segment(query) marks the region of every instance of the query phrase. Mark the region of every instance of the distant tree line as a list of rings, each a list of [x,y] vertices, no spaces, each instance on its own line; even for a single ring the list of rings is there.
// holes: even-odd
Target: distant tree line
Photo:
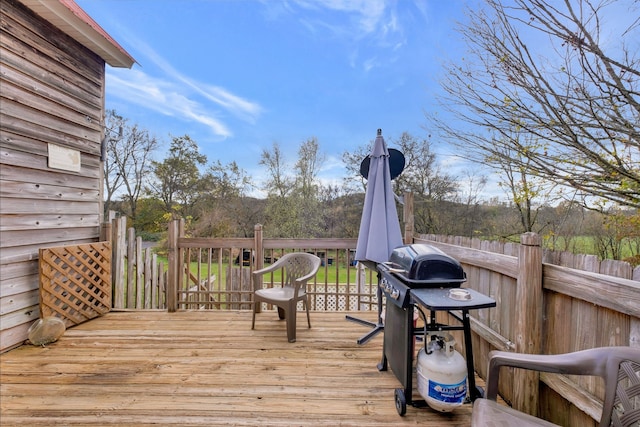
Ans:
[[[324,158],[318,140],[312,137],[301,143],[295,159],[286,159],[278,143],[264,149],[257,163],[264,167],[266,179],[260,184],[235,162],[223,164],[218,160],[210,160],[199,151],[198,144],[187,135],[172,138],[164,160],[155,160],[152,155],[157,154],[159,142],[146,131],[110,110],[107,117],[108,128],[117,130],[110,135],[105,161],[105,210],[116,210],[129,218],[133,227],[146,238],[163,235],[170,219],[184,218],[190,235],[206,237],[251,237],[256,223],[263,224],[266,236],[294,238],[333,237],[357,237],[367,181],[360,174],[360,165],[371,149],[373,141],[342,154],[347,174],[339,185],[324,185],[318,176]],[[387,137],[387,146],[396,148],[405,155],[405,169],[392,183],[399,201],[407,191],[414,195],[414,228],[418,234],[443,234],[506,240],[517,239],[522,232],[535,231],[543,235],[552,246],[563,250],[595,252],[606,258],[640,254],[640,217],[636,210],[612,209],[605,213],[591,210],[574,201],[530,206],[530,219],[525,228],[520,207],[514,202],[482,199],[486,178],[470,173],[460,178],[443,170],[428,138],[419,139],[405,132],[398,138]],[[260,198],[250,195],[258,188],[267,196]],[[584,236],[591,236],[591,247],[585,247]],[[400,201],[397,212],[401,219],[403,207]]]

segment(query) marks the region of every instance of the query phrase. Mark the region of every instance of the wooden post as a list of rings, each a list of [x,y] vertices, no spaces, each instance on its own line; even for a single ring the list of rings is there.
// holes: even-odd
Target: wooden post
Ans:
[[[100,235],[100,241],[111,241],[112,226],[110,222],[104,222],[101,224]]]
[[[135,230],[134,228],[133,236],[135,244],[134,248],[135,258],[136,273],[135,278],[136,283],[135,284],[136,291],[135,308],[139,309],[143,308],[144,285],[145,269],[143,254],[142,243],[142,237],[135,237]]]
[[[404,193],[404,197],[403,220],[405,225],[404,228],[404,244],[412,244],[414,236],[414,194],[408,191]]]
[[[179,220],[173,220],[169,222],[168,237],[168,275],[166,295],[166,304],[168,312],[175,312],[177,307],[177,287],[179,271],[180,267],[177,250],[177,245],[179,230]]]
[[[127,297],[126,308],[131,309],[136,308],[135,302],[136,292],[136,269],[138,268],[135,247],[135,229],[131,227],[127,229],[127,244],[126,248],[127,260],[127,277],[126,279]]]
[[[258,270],[262,268],[264,264],[264,255],[263,238],[263,226],[260,224],[256,224],[254,227],[254,245],[256,257],[255,264],[255,269]],[[260,283],[253,283],[253,275],[251,275],[252,290],[254,290],[261,287],[262,283],[262,278]],[[255,308],[256,312],[261,312],[261,306],[260,304]],[[253,294],[251,303],[253,304]]]
[[[125,308],[124,291],[125,262],[124,262],[126,246],[126,234],[125,236],[127,218],[123,216],[114,220],[112,230],[112,282],[113,284],[115,297],[114,302],[114,308]]]
[[[542,249],[540,236],[534,233],[526,233],[521,236],[518,258],[519,262],[516,296],[516,323],[515,338],[516,352],[531,354],[537,354],[541,353],[542,339],[541,335],[543,315],[542,268]],[[539,392],[539,373],[535,371],[523,370],[515,370],[513,382],[514,386],[514,396],[513,407],[523,412],[536,416],[538,412]]]

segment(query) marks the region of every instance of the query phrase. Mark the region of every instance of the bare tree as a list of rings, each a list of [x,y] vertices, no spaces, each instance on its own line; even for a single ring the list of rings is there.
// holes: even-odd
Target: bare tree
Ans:
[[[511,164],[513,168],[525,167],[534,175],[549,181],[576,189],[585,197],[592,196],[631,207],[640,207],[640,61],[639,55],[640,25],[637,1],[576,1],[514,0],[507,3],[500,0],[487,0],[488,10],[470,11],[469,23],[459,28],[470,50],[462,61],[446,66],[447,74],[442,84],[446,94],[441,99],[443,107],[454,117],[450,122],[443,116],[430,118],[446,139],[459,147],[467,157],[477,161]],[[529,136],[525,138],[513,138],[513,131]]]
[[[264,188],[269,195],[276,195],[280,197],[285,197],[292,191],[294,182],[293,178],[288,174],[286,173],[287,167],[285,159],[278,143],[274,142],[271,151],[264,149],[262,153],[259,163],[267,168],[268,176],[267,180],[264,185]]]
[[[428,199],[438,201],[449,199],[454,195],[457,190],[456,177],[443,172],[438,162],[436,154],[432,149],[429,139],[419,139],[404,131],[398,140],[390,138],[390,144],[395,145],[405,158],[405,168],[401,175],[395,179],[395,190],[398,195],[408,191]]]
[[[398,140],[390,138],[390,145],[396,145],[398,149],[405,156],[405,169],[394,181],[394,191],[399,196],[410,190],[414,195],[414,228],[417,233],[443,233],[448,232],[450,215],[440,215],[447,204],[442,202],[453,200],[458,189],[457,178],[447,173],[443,172],[437,160],[436,154],[432,149],[429,139],[419,139],[404,131]]]
[[[353,151],[346,151],[343,153],[342,160],[346,170],[347,174],[344,179],[344,187],[346,192],[364,192],[366,189],[366,180],[360,173],[360,168],[363,161],[366,158],[370,155],[374,142],[373,140],[367,145],[360,145]]]
[[[404,131],[398,139],[388,138],[387,143],[388,148],[395,148],[403,154],[405,159],[405,167],[401,174],[393,180],[393,187],[396,195],[401,196],[407,191],[414,193],[414,221],[415,231],[419,233],[436,233],[443,232],[443,228],[450,216],[438,215],[444,207],[443,201],[447,200],[452,201],[458,188],[456,177],[443,172],[438,164],[436,155],[428,139],[419,139]],[[370,154],[371,146],[369,148],[359,147],[353,152],[345,153],[343,157],[345,165],[351,176],[351,182],[357,182],[361,179],[360,174],[360,164],[366,155]]]
[[[453,216],[447,221],[453,228],[446,234],[453,234],[474,237],[482,233],[483,223],[483,207],[481,201],[481,196],[487,184],[487,177],[472,170],[465,171],[464,179],[460,181],[459,189],[455,199]]]
[[[557,202],[559,198],[563,196],[563,188],[557,189],[553,183],[536,175],[535,168],[530,167],[531,160],[519,151],[513,150],[510,144],[499,144],[493,149],[500,152],[503,159],[508,158],[510,162],[500,160],[488,163],[498,170],[498,183],[507,193],[517,212],[521,227],[514,227],[513,233],[518,235],[525,232],[540,232],[545,225],[537,226],[537,222],[539,210],[542,206]],[[522,142],[518,139],[533,138],[533,135],[515,132],[512,137],[518,145],[532,145],[533,143]]]
[[[105,128],[102,157],[104,173],[104,182],[105,196],[104,211],[105,217],[107,217],[117,192],[119,191],[123,184],[123,179],[117,159],[122,157],[123,133],[123,129],[126,123],[126,119],[116,114],[114,110],[108,110],[105,119]]]
[[[151,165],[151,158],[158,145],[157,140],[149,135],[148,131],[141,128],[136,124],[132,126],[128,124],[128,120],[119,115],[113,110],[108,110],[106,118],[106,130],[105,134],[107,150],[104,163],[105,171],[105,185],[107,202],[105,204],[105,209],[110,209],[112,198],[119,193],[120,197],[128,206],[129,210],[128,215],[135,219],[137,212],[137,203],[143,192]]]

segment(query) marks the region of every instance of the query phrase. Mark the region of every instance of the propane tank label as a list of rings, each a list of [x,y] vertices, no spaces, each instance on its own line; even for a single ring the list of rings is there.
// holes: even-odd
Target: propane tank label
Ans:
[[[463,403],[466,396],[466,377],[464,380],[456,384],[444,384],[430,380],[428,382],[428,396],[438,401],[448,403]]]

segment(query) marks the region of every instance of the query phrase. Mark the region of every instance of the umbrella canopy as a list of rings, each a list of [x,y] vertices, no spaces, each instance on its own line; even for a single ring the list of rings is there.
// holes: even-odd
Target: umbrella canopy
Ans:
[[[403,244],[400,226],[392,188],[389,160],[389,153],[379,128],[372,151],[370,155],[368,176],[364,203],[355,256],[356,261],[369,261],[378,263],[387,262],[393,250]]]

